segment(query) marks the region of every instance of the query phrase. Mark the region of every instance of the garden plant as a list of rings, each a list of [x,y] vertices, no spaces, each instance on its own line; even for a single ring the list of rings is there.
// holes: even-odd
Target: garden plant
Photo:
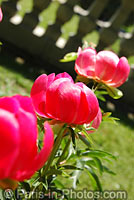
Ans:
[[[102,121],[114,121],[119,119],[112,117],[110,112],[105,113],[99,106],[99,101],[105,101],[105,95],[109,95],[111,98],[118,99],[124,94],[118,88],[127,80],[130,69],[127,59],[124,57],[119,58],[114,52],[104,50],[97,53],[94,48],[86,44],[78,48],[78,52],[67,53],[60,61],[65,62],[75,61],[74,68],[77,74],[75,82],[69,74],[65,72],[55,75],[55,73],[40,75],[35,81],[31,89],[30,97],[17,94],[14,96],[5,96],[0,98],[0,146],[1,150],[0,159],[0,188],[3,189],[3,199],[77,199],[71,197],[67,189],[76,189],[84,172],[91,180],[91,187],[94,192],[93,199],[99,199],[103,193],[103,189],[101,183],[98,172],[102,175],[104,171],[111,174],[115,173],[107,167],[106,162],[116,162],[116,157],[109,152],[94,148],[93,142],[90,135],[95,133]],[[71,185],[66,184],[70,179]],[[1,10],[0,18],[2,21],[2,12]]]

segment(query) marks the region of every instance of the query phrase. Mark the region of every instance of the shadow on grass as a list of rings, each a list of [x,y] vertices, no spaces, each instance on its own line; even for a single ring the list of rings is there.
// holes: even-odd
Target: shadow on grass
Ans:
[[[101,102],[100,105],[102,109],[106,112],[112,112],[112,116],[120,119],[120,122],[127,126],[132,127],[130,128],[134,129],[134,115],[132,110],[134,109],[130,107],[129,106],[129,105],[124,102],[124,101],[120,99],[118,100],[114,100],[109,97],[107,98],[107,102]]]
[[[41,62],[41,60],[36,57],[31,56],[13,46],[5,42],[3,42],[3,44],[1,48],[0,57],[0,65],[1,65],[6,68],[13,72],[16,72],[21,74],[26,78],[28,78],[32,80],[35,80],[37,77],[38,76],[43,73],[49,74],[50,73],[55,72],[56,74],[62,72],[54,66],[53,66],[48,63]]]

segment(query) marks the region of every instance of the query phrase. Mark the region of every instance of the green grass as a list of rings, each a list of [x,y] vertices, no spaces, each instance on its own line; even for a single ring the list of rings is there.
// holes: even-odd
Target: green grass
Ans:
[[[9,96],[13,95],[17,93],[19,93],[23,95],[29,95],[30,89],[32,85],[32,81],[26,78],[24,78],[24,76],[19,73],[12,71],[12,69],[7,69],[0,65],[0,96],[8,95]]]
[[[101,126],[97,132],[91,135],[97,145],[97,148],[100,149],[107,151],[117,156],[117,161],[114,161],[108,165],[112,171],[113,171],[117,174],[114,176],[104,173],[102,177],[100,177],[102,181],[103,189],[106,190],[126,190],[128,194],[128,198],[129,200],[133,200],[134,194],[133,187],[134,189],[134,176],[133,171],[134,161],[133,156],[134,148],[133,144],[134,140],[134,135],[133,130],[129,125],[125,125],[122,123],[118,123],[118,125],[102,122]],[[84,189],[84,187],[88,187],[90,190],[90,181],[86,177],[82,179],[81,185]]]

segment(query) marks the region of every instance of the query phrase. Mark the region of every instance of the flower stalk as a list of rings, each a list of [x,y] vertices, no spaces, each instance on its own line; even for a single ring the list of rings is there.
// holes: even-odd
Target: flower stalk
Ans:
[[[46,175],[49,169],[50,168],[53,161],[58,150],[62,140],[63,134],[67,126],[66,123],[61,129],[56,139],[53,149],[49,158],[46,166],[43,172],[42,173],[42,177]]]

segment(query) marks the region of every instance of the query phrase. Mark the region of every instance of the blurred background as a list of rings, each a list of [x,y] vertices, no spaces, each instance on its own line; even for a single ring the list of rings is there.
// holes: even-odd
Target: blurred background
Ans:
[[[0,0],[4,17],[0,25],[0,41],[2,42],[0,56],[0,96],[13,95],[17,93],[24,95],[29,95],[33,82],[39,74],[55,72],[56,73],[66,71],[75,77],[74,66],[74,62],[68,63],[60,63],[59,60],[67,53],[72,51],[76,52],[78,48],[87,40],[90,44],[95,43],[97,51],[104,49],[111,50],[121,56],[127,56],[131,69],[129,80],[120,88],[124,94],[123,98],[115,101],[110,98],[107,99],[107,103],[100,103],[104,110],[112,111],[114,116],[122,119],[116,124],[107,123],[103,122],[96,133],[92,134],[92,138],[99,149],[107,150],[117,156],[117,161],[109,164],[113,170],[118,175],[114,176],[105,173],[101,179],[105,190],[126,190],[128,193],[128,199],[133,200],[134,196],[134,175],[133,171],[134,165],[134,148],[133,144],[134,140],[134,57],[134,4],[133,0],[74,0]],[[91,189],[90,182],[85,176],[80,184],[80,188],[86,188]]]

